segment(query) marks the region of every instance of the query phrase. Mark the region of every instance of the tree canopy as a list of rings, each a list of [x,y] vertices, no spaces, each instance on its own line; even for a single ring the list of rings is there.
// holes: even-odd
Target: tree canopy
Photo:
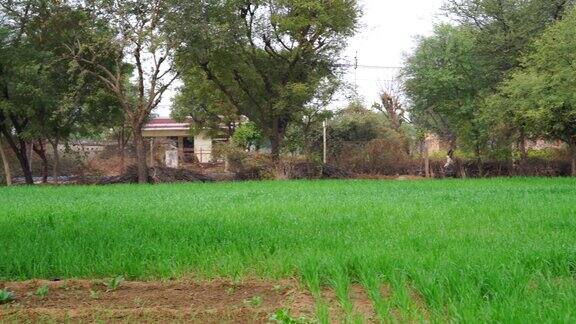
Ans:
[[[347,38],[355,33],[360,11],[356,0],[265,0],[253,1],[227,0],[216,2],[187,2],[175,1],[172,32],[184,45],[178,56],[178,62],[184,69],[185,88],[196,88],[196,91],[185,90],[190,98],[197,103],[196,107],[224,115],[223,110],[246,116],[260,128],[263,134],[270,139],[273,157],[278,158],[282,140],[290,124],[301,119],[304,111],[315,98],[325,96],[325,91],[333,91],[333,87],[323,85],[336,82],[340,68],[339,55],[345,46]],[[190,24],[181,24],[185,19]]]

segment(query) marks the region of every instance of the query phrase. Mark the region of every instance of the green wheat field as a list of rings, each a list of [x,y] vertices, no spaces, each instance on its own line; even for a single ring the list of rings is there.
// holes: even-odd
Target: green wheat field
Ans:
[[[350,284],[361,284],[368,293],[378,314],[384,319],[394,308],[415,322],[424,320],[410,294],[417,291],[428,311],[427,320],[434,322],[576,322],[576,179],[505,179],[418,181],[291,181],[197,184],[42,187],[0,188],[0,281],[58,278],[102,278],[119,275],[136,280],[179,278],[260,278],[269,279],[296,278],[314,294],[328,285],[344,297]],[[383,299],[378,292],[383,283],[394,292],[389,299]]]

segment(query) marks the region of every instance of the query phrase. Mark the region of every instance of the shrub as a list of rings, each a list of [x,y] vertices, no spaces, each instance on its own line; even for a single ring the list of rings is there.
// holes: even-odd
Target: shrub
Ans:
[[[9,303],[15,300],[15,296],[14,293],[9,291],[5,289],[0,289],[0,304],[4,304]]]
[[[271,159],[268,155],[256,153],[249,153],[244,149],[232,143],[225,143],[216,146],[214,150],[214,154],[216,158],[226,160],[228,165],[228,170],[236,175],[239,180],[251,180],[274,179],[274,168]]]

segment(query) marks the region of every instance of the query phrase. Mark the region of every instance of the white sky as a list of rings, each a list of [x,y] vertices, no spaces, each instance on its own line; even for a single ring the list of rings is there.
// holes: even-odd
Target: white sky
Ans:
[[[345,53],[345,60],[352,64],[357,52],[359,65],[370,66],[385,66],[398,67],[402,65],[405,54],[409,53],[414,49],[416,35],[430,35],[434,25],[442,20],[442,16],[439,10],[444,0],[359,0],[364,12],[358,34],[350,40],[349,47]],[[379,89],[389,80],[394,79],[398,71],[397,69],[383,69],[359,67],[356,71],[350,69],[345,78],[349,83],[354,84],[356,80],[359,95],[369,105],[377,101]],[[168,116],[170,112],[171,98],[175,91],[170,91],[165,97],[161,105],[155,113],[161,116]],[[340,100],[334,103],[335,107],[345,104]]]

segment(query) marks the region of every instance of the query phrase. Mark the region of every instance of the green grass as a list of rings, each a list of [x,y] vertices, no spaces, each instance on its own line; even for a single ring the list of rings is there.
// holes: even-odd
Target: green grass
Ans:
[[[240,278],[250,276],[269,278],[298,277],[318,296],[321,285],[333,287],[346,309],[350,307],[346,298],[346,282],[364,285],[383,320],[394,310],[404,319],[421,320],[425,317],[409,294],[415,292],[420,295],[431,321],[574,322],[576,318],[576,179],[495,179],[494,180],[393,182],[366,181],[264,182],[141,186],[0,188],[0,280],[60,277],[107,278],[121,275],[129,279],[166,278],[183,276]],[[393,292],[390,299],[379,298],[380,285],[388,285]],[[324,306],[319,302],[321,318]]]

